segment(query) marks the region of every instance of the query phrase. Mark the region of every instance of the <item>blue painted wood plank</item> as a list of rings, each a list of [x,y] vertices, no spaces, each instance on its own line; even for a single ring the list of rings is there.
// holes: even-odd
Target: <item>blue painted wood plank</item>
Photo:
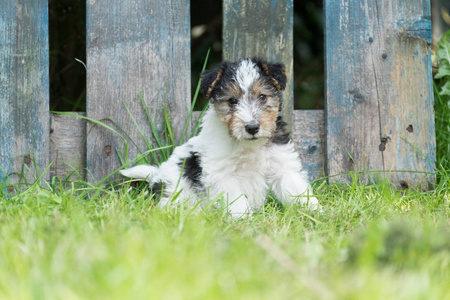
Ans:
[[[324,2],[326,45],[326,149],[328,174],[332,175],[355,171],[371,170],[392,171],[380,173],[392,180],[398,187],[415,186],[425,187],[435,178],[419,173],[406,173],[397,171],[433,172],[435,159],[435,143],[432,82],[430,53],[430,43],[431,29],[429,0],[401,0],[397,1],[355,0],[344,1],[336,0],[329,0]],[[368,181],[377,179],[366,176],[361,180]],[[340,182],[344,177],[335,177]]]
[[[270,61],[280,62],[285,64],[288,81],[286,89],[284,93],[283,112],[283,117],[293,130],[293,16],[293,0],[256,0],[252,1],[244,0],[223,0],[223,59],[233,61],[242,58],[257,56],[261,57]]]
[[[307,170],[310,180],[314,180],[325,176],[324,161],[325,152],[324,145],[325,147],[324,136],[324,110],[294,110],[294,134],[293,139],[296,149],[300,156],[303,166],[303,170]]]
[[[50,129],[49,116],[49,72],[48,25],[48,4],[46,0],[17,0],[15,1],[0,1],[0,8],[0,117],[0,184],[4,185],[14,182],[29,182],[36,179],[36,174],[42,173],[49,163],[49,133]]]
[[[87,117],[103,121],[130,138],[128,142],[130,146],[128,156],[133,159],[141,151],[148,150],[133,121],[123,105],[126,104],[146,138],[151,138],[151,132],[147,116],[139,96],[141,91],[149,109],[154,122],[162,132],[163,126],[163,101],[171,114],[176,140],[180,138],[190,107],[191,90],[190,85],[190,17],[188,0],[153,0],[143,1],[97,0],[87,2]],[[120,166],[115,148],[124,153],[124,143],[116,134],[105,128],[88,123],[87,154],[88,180],[95,182],[102,179]],[[137,144],[137,149],[131,141]]]

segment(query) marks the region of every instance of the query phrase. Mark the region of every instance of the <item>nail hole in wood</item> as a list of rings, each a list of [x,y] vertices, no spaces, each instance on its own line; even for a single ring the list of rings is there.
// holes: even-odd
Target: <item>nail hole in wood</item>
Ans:
[[[30,166],[31,164],[31,157],[28,155],[27,154],[24,158],[24,161],[27,166]]]
[[[357,93],[353,96],[354,98],[354,100],[359,103],[363,102],[364,100],[364,96],[362,94],[358,93]]]
[[[350,156],[348,163],[348,167],[349,171],[353,171],[354,169],[354,161]]]
[[[382,59],[387,59],[387,54],[385,53],[382,54]]]
[[[412,133],[414,130],[412,125],[410,125],[405,129],[410,133]]]
[[[111,153],[111,151],[112,147],[110,145],[106,145],[104,148],[104,151],[107,155],[108,157]]]
[[[379,146],[379,150],[381,151],[385,151],[386,149],[386,144],[390,141],[390,137],[386,136],[382,136],[381,139],[381,144]]]
[[[309,146],[308,149],[308,154],[312,154],[316,152],[317,148],[316,146]]]
[[[408,188],[409,188],[409,186],[406,181],[402,181],[404,180],[400,181],[400,186],[402,190],[404,190]]]

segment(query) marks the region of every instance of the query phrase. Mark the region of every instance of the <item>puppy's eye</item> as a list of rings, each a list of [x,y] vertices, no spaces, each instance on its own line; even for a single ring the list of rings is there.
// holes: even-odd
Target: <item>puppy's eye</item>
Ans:
[[[238,100],[235,98],[230,98],[228,101],[230,105],[234,105],[238,104]]]
[[[258,97],[258,98],[261,102],[265,102],[267,100],[267,96],[263,94],[260,94]]]

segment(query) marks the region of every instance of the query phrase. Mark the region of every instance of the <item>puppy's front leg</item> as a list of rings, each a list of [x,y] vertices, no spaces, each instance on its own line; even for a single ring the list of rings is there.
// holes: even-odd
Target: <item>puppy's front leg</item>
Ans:
[[[317,198],[313,197],[313,191],[306,178],[307,174],[304,172],[289,172],[287,173],[279,174],[279,176],[274,177],[271,186],[272,190],[276,196],[279,201],[284,205],[288,205],[294,203],[299,203],[313,210],[320,208]]]

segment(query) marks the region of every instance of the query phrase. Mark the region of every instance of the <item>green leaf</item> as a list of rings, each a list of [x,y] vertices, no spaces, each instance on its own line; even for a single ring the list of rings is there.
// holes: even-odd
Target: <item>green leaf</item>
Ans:
[[[437,49],[435,60],[439,62],[438,71],[435,76],[435,79],[441,79],[441,89],[438,95],[445,96],[450,96],[450,30],[446,32],[438,43],[438,51]]]
[[[450,76],[450,64],[444,64],[444,63],[439,66],[438,71],[435,76],[435,79],[440,79],[445,77],[446,76]]]
[[[442,95],[450,96],[450,80],[448,81],[443,85],[439,94]]]
[[[441,61],[442,64],[446,64],[446,65],[450,64],[450,30],[446,32],[438,43],[438,49],[436,55],[436,61]]]

